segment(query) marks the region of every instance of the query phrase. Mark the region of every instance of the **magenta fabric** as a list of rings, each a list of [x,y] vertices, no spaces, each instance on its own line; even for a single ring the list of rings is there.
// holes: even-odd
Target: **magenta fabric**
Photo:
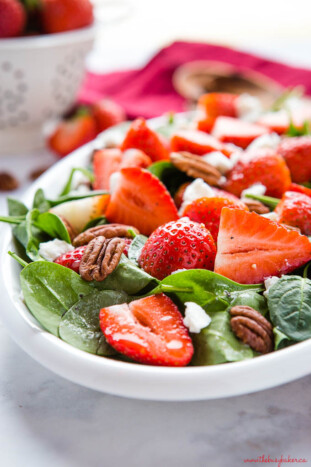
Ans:
[[[101,75],[88,72],[78,97],[80,102],[91,103],[103,97],[109,97],[124,107],[129,118],[135,118],[139,116],[149,118],[160,115],[169,111],[183,111],[186,107],[186,102],[174,89],[172,83],[172,76],[174,72],[180,65],[197,60],[212,60],[233,65],[240,71],[253,70],[274,80],[284,87],[290,87],[300,85],[304,86],[307,94],[311,94],[311,70],[289,66],[282,63],[276,62],[257,56],[226,47],[202,43],[184,42],[175,42],[157,53],[143,69],[117,72]]]

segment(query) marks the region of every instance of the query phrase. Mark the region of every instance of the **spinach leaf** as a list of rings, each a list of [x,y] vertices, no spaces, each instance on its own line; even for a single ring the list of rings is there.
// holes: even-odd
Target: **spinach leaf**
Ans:
[[[213,272],[202,269],[193,269],[172,274],[161,281],[160,285],[168,285],[185,288],[192,288],[192,292],[176,292],[175,295],[183,302],[192,301],[203,307],[207,312],[211,306],[213,311],[224,311],[232,301],[242,292],[251,291],[259,292],[264,289],[260,284],[256,285],[248,285],[239,284]],[[153,292],[157,294],[157,287]]]
[[[66,202],[71,201],[83,199],[96,196],[107,194],[110,194],[105,190],[96,190],[85,193],[77,193],[73,192],[63,196],[61,196],[54,200],[49,200],[50,206],[53,207]]]
[[[191,334],[195,351],[191,364],[196,365],[213,365],[228,362],[240,361],[246,359],[252,358],[256,355],[251,348],[237,339],[231,329],[230,322],[230,314],[226,311],[219,312],[208,312],[212,320],[208,327],[204,328],[199,334]]]
[[[268,306],[272,323],[277,328],[291,339],[297,341],[302,341],[311,338],[311,280],[298,276],[283,276],[268,290]]]
[[[184,173],[177,169],[171,162],[167,161],[158,161],[151,165],[148,169],[152,174],[159,178],[161,182],[165,185],[172,196],[176,193],[177,189],[184,183],[193,179],[189,177]]]
[[[239,294],[233,301],[230,306],[231,307],[238,305],[245,306],[249,306],[258,311],[264,316],[266,315],[268,311],[267,303],[266,298],[256,292],[252,291],[247,291]]]
[[[103,282],[92,282],[91,284],[96,288],[102,290],[114,290],[123,291],[130,295],[135,295],[147,288],[153,288],[160,282],[133,264],[125,255],[122,255],[118,266]]]
[[[294,341],[293,341],[287,336],[283,333],[277,328],[273,328],[274,340],[274,350],[279,350],[287,347],[295,343]]]
[[[146,236],[142,235],[136,235],[131,244],[128,251],[128,259],[134,263],[136,265],[138,265],[138,259],[140,255],[142,249],[148,238]]]
[[[21,281],[21,286],[27,307],[43,327],[53,334],[58,336],[58,328],[63,314],[70,308],[80,299],[94,290],[91,285],[82,280],[80,276],[70,269],[54,263],[45,261],[38,261],[30,264],[22,270],[20,277]]]
[[[42,234],[40,230],[34,226],[34,221],[37,219],[39,212],[36,208],[32,210],[26,215],[25,228],[26,232],[21,235],[25,235],[25,241],[26,253],[29,258],[33,261],[41,260],[42,259],[39,254],[39,246],[42,240],[43,242]],[[21,230],[22,233],[22,227]]]
[[[108,223],[106,218],[105,216],[102,216],[95,218],[91,220],[86,224],[82,230],[83,231],[84,231],[90,228],[95,227],[99,225],[104,225]]]
[[[8,211],[10,216],[24,216],[27,214],[28,210],[28,208],[21,202],[19,200],[8,197],[7,200],[8,207]]]
[[[82,173],[91,183],[94,181],[94,175],[88,170],[84,168],[80,167],[76,168],[73,168],[70,173],[68,180],[65,185],[60,195],[60,196],[64,196],[71,192],[72,190],[72,185],[75,173],[78,172]]]
[[[67,229],[65,225],[61,219],[55,214],[50,212],[46,212],[41,214],[37,211],[37,216],[38,217],[34,216],[34,225],[38,228],[46,233],[51,237],[60,239],[65,241],[68,243],[72,243]]]
[[[93,292],[81,299],[70,308],[61,319],[59,330],[59,337],[73,346],[90,353],[107,356],[117,354],[114,350],[107,342],[100,328],[99,321],[99,312],[101,308],[123,303],[130,301],[128,295],[121,291],[109,291],[111,290],[100,291],[94,290]]]
[[[41,188],[36,191],[33,202],[33,209],[37,209],[42,213],[47,211],[51,208],[51,204],[49,200],[47,199],[46,198],[44,193],[42,189]]]

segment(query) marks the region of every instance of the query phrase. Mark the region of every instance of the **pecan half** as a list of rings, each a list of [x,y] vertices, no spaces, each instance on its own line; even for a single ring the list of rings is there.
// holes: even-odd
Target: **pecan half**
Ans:
[[[187,152],[174,152],[170,154],[170,160],[175,167],[184,172],[189,176],[195,178],[201,178],[210,185],[215,186],[219,185],[222,178],[221,173],[214,167],[205,161],[200,157]]]
[[[243,201],[249,209],[249,211],[254,212],[258,214],[265,214],[270,212],[269,208],[259,201],[248,198],[243,198],[242,202]]]
[[[125,242],[119,238],[106,239],[104,236],[100,236],[93,239],[87,246],[85,250],[80,264],[79,271],[82,278],[87,281],[103,281],[110,274],[111,274],[119,263],[123,251],[125,246]]]
[[[126,225],[118,224],[107,224],[105,225],[100,225],[89,229],[83,232],[74,238],[73,245],[77,247],[88,244],[92,240],[97,237],[102,236],[108,239],[118,237],[126,237],[130,238],[132,237],[128,230],[133,230],[137,235],[139,232],[135,227]]]
[[[12,191],[18,188],[19,187],[19,183],[17,179],[11,173],[7,172],[0,172],[0,191]]]
[[[231,319],[231,328],[238,338],[244,343],[249,345],[254,351],[261,353],[270,353],[273,349],[273,335],[272,326],[267,319],[256,310],[248,306],[235,306],[230,309]]]
[[[61,219],[67,230],[71,241],[76,237],[77,233],[73,226],[70,223],[67,219],[60,215],[58,217]]]

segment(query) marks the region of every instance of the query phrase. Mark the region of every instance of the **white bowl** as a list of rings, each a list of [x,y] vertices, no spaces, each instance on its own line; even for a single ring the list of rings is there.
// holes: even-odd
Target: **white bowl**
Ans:
[[[24,153],[29,149],[33,149],[41,144],[42,138],[42,126],[45,121],[51,118],[57,118],[70,109],[74,102],[85,72],[85,58],[93,44],[96,27],[92,26],[64,33],[19,38],[0,39],[0,139],[1,143],[0,152],[6,155],[20,151]]]
[[[43,330],[21,300],[19,280],[20,267],[6,252],[14,248],[10,229],[6,225],[1,240],[1,265],[0,292],[3,300],[0,312],[0,318],[12,337],[26,352],[43,365],[59,375],[81,385],[100,391],[135,398],[157,400],[195,400],[220,398],[258,391],[285,383],[311,373],[311,339],[288,348],[263,356],[240,362],[204,367],[192,367],[180,368],[156,367],[120,362],[87,353],[73,347]],[[92,151],[101,142],[120,138],[120,129],[116,127],[99,136],[96,140],[81,148],[68,157],[61,160],[35,182],[26,194],[24,200],[27,204],[31,203],[35,191],[42,186],[50,197],[56,196],[72,167],[87,165]],[[150,121],[151,126],[156,127],[165,122],[161,118]]]

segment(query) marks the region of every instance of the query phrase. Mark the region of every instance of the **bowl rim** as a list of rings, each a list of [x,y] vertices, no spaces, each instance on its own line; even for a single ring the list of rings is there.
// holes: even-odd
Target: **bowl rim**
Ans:
[[[49,48],[56,46],[78,43],[82,41],[92,40],[95,36],[96,31],[98,26],[96,21],[89,26],[69,31],[51,34],[45,34],[33,36],[26,36],[0,39],[0,53],[7,50],[21,50],[21,51],[34,49]]]
[[[199,400],[226,397],[254,392],[276,386],[307,375],[311,372],[311,339],[272,353],[247,360],[209,366],[175,368],[150,366],[123,362],[91,354],[76,348],[44,330],[31,314],[18,293],[20,289],[17,265],[7,252],[12,242],[12,235],[9,226],[3,226],[6,231],[2,236],[0,293],[7,301],[0,309],[0,318],[11,336],[27,353],[44,366],[61,376],[81,385],[103,392],[135,398],[153,400]],[[48,186],[62,174],[66,174],[73,167],[83,163],[103,141],[112,139],[120,130],[119,125],[101,134],[94,140],[58,162],[32,184],[22,197],[28,205],[36,189],[43,186]],[[149,121],[154,128],[163,124],[163,116]]]

